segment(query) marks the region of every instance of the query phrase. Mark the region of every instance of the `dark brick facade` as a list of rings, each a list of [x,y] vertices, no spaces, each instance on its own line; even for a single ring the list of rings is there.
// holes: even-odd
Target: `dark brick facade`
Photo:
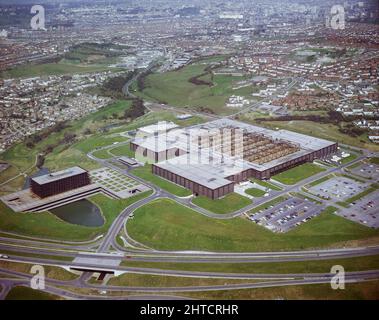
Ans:
[[[83,187],[90,184],[90,180],[88,172],[84,172],[79,174],[67,177],[62,177],[62,179],[42,184],[38,183],[31,178],[31,188],[32,192],[42,198],[51,196],[72,190],[78,188]]]

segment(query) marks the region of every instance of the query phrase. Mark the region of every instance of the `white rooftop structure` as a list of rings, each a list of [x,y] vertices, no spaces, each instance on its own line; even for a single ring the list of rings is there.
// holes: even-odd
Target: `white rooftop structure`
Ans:
[[[157,133],[165,132],[179,127],[179,126],[172,122],[162,121],[155,124],[139,128],[138,132],[143,134],[146,135],[153,135]]]

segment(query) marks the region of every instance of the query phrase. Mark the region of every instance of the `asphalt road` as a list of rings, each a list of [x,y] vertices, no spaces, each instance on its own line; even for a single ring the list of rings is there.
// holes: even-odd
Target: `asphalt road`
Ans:
[[[329,274],[311,274],[304,277],[282,278],[268,278],[276,281],[267,281],[248,283],[243,283],[220,285],[194,286],[157,287],[143,287],[121,286],[98,285],[85,283],[81,283],[75,280],[71,281],[65,281],[50,279],[46,279],[47,291],[50,289],[60,290],[56,294],[67,297],[76,298],[81,295],[76,294],[60,288],[55,288],[52,286],[69,287],[74,286],[81,288],[92,289],[100,291],[115,292],[125,291],[130,292],[157,293],[175,293],[216,291],[235,290],[284,286],[303,285],[315,284],[330,283],[333,275]],[[379,270],[345,273],[345,282],[350,283],[359,282],[377,279],[379,275]],[[19,277],[22,279],[3,279],[3,284],[8,289],[16,284],[21,285],[29,286],[32,275],[22,274],[8,270],[0,269],[0,272],[6,275]],[[261,278],[241,278],[244,279],[263,279]],[[83,295],[85,297],[95,298],[93,296]]]

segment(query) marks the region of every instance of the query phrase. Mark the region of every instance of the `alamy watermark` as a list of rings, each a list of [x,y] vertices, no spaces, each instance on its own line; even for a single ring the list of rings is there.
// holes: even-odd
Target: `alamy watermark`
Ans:
[[[41,5],[34,5],[33,7],[32,5],[31,12],[33,14],[35,14],[32,18],[30,23],[31,25],[32,30],[46,30],[45,25],[45,10],[43,6]]]
[[[334,275],[333,276],[330,281],[331,287],[334,290],[341,290],[345,289],[345,271],[343,266],[339,265],[334,265],[331,269],[330,273]]]
[[[44,290],[45,288],[45,271],[43,266],[39,265],[33,265],[30,271],[31,274],[35,274],[34,275],[31,279],[30,283],[30,287],[35,290]]]
[[[345,10],[343,5],[333,5],[330,10],[330,14],[326,16],[326,26],[327,28],[331,28],[335,30],[344,30],[345,28]]]

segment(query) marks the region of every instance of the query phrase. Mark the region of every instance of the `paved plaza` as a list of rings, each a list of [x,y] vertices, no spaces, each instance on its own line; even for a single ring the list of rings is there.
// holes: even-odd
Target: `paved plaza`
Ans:
[[[139,192],[143,192],[149,190],[149,188],[141,184],[137,181],[117,171],[113,170],[109,168],[102,168],[90,172],[91,180],[95,183],[99,185],[113,194],[120,198],[127,198],[132,196]]]

